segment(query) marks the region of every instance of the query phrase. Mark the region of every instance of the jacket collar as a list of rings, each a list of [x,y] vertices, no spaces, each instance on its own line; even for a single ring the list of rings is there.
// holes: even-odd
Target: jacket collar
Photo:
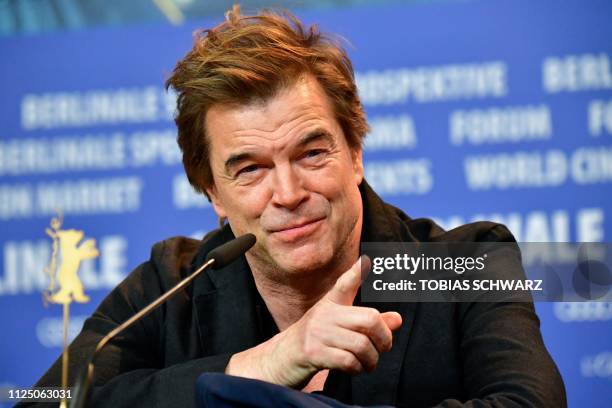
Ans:
[[[243,256],[234,262],[218,270],[208,270],[204,276],[195,281],[193,290],[194,308],[202,350],[204,356],[238,352],[254,346],[266,340],[263,329],[263,320],[269,313],[257,290],[246,258]],[[384,311],[399,311],[405,319],[402,326],[394,335],[394,345],[391,351],[381,355],[378,367],[374,372],[352,377],[352,398],[354,403],[365,404],[394,404],[402,364],[416,308],[416,304],[402,303],[376,303],[366,305]],[[363,221],[361,242],[383,242],[416,241],[406,224],[411,219],[400,211],[384,203],[364,180],[360,187],[363,204]],[[194,260],[192,269],[202,264],[210,250],[235,238],[228,224],[205,238]]]

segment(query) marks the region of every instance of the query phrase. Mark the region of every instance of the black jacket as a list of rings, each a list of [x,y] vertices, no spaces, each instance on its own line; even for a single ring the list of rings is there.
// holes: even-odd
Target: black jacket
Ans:
[[[360,405],[385,404],[416,407],[437,405],[445,407],[539,406],[560,407],[567,405],[562,380],[542,341],[538,321],[532,303],[419,303],[367,304],[380,310],[397,310],[403,315],[403,326],[395,333],[392,351],[382,354],[375,372],[352,377],[333,370],[328,377],[324,392],[343,401]],[[200,373],[223,371],[232,354],[254,346],[270,338],[277,330],[268,310],[257,291],[245,257],[221,269],[208,271],[185,290],[109,344],[97,358],[92,406],[144,406],[148,407],[193,406],[195,399],[194,385]],[[201,241],[178,237],[159,242],[153,247],[150,260],[137,267],[121,284],[108,295],[95,312],[85,323],[82,331],[70,346],[70,380],[71,384],[101,337],[171,287],[201,264],[211,249],[233,238],[230,227],[226,226],[209,234]],[[446,232],[428,219],[411,219],[398,209],[384,203],[364,182],[361,188],[364,205],[363,242],[406,241],[515,241],[503,225],[486,222],[474,223]],[[39,381],[36,386],[60,386],[61,360],[59,359]]]

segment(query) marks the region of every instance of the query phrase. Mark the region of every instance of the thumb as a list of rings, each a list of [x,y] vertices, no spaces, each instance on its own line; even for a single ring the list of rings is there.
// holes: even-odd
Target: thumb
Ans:
[[[386,312],[381,314],[382,319],[391,331],[395,331],[396,330],[401,326],[402,322],[402,318],[400,314],[396,312]]]
[[[366,256],[361,256],[352,266],[352,267],[340,276],[331,290],[327,293],[326,297],[334,303],[342,305],[352,305],[358,290],[371,265],[370,259]]]

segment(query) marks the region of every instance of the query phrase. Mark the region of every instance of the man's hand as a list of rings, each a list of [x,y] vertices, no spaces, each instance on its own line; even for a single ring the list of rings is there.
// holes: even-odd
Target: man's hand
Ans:
[[[368,258],[362,257],[347,271],[339,277],[333,288],[295,323],[269,340],[255,347],[236,354],[232,357],[226,369],[226,374],[258,379],[295,388],[302,388],[319,370],[330,369],[338,369],[351,374],[375,370],[381,352],[390,351],[392,344],[392,332],[400,327],[402,322],[401,316],[395,312],[380,313],[373,308],[351,306],[362,281],[362,271],[369,271],[370,263]]]

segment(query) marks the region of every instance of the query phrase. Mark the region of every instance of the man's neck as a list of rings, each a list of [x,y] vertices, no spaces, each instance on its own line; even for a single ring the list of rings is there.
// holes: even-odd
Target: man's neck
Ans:
[[[359,256],[359,234],[344,246],[344,255],[332,265],[314,270],[301,273],[293,273],[291,279],[280,280],[274,277],[282,276],[282,273],[268,273],[256,260],[247,258],[252,271],[256,286],[280,331],[287,328],[298,320],[332,288],[338,278],[352,266]]]
[[[273,318],[278,327],[281,331],[287,328],[298,320],[317,302],[331,289],[337,279],[343,272],[339,270],[329,271],[313,272],[299,279],[305,281],[303,285],[295,285],[279,284],[260,274],[254,273],[254,277],[257,288]]]

